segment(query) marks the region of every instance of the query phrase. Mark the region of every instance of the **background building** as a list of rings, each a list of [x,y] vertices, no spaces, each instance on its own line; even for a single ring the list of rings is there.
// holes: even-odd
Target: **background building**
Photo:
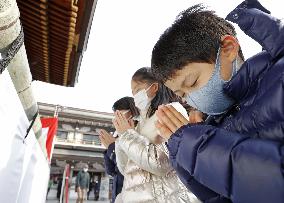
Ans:
[[[82,164],[87,163],[89,166],[89,171],[91,178],[100,183],[101,177],[107,176],[105,173],[103,153],[105,149],[100,143],[98,131],[100,129],[104,129],[110,132],[114,132],[114,128],[112,123],[113,115],[114,114],[74,108],[42,103],[38,103],[41,117],[51,117],[58,116],[58,128],[54,143],[54,149],[52,154],[51,167],[51,177],[56,179],[61,178],[66,164],[71,165],[71,170],[72,184],[70,190],[70,198],[75,198],[75,178],[78,172],[82,168]],[[57,196],[51,192],[49,196],[54,198]],[[93,191],[92,193],[91,191],[90,198],[94,197]],[[52,187],[56,189],[56,186]]]

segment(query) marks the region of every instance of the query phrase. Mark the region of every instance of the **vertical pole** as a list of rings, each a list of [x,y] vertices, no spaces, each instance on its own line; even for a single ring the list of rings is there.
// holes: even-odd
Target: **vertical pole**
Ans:
[[[65,199],[64,203],[68,203],[69,201],[69,185],[70,171],[70,166],[68,163],[65,168],[67,168],[64,170],[66,170],[65,185]]]
[[[105,173],[101,173],[104,175],[101,178],[100,184],[99,199],[100,201],[104,201],[109,200],[109,179],[107,174]]]
[[[60,203],[64,203],[64,195],[65,197],[64,193],[65,189],[64,191],[65,185],[66,171],[66,166],[63,173],[62,182],[61,190],[60,197]]]
[[[25,49],[25,45],[22,45],[18,52],[9,64],[7,68],[16,90],[24,109],[26,114],[30,122],[38,110],[38,106],[33,93],[31,85],[32,79]],[[3,53],[8,49],[10,44],[17,38],[21,30],[21,26],[19,17],[20,15],[19,10],[17,6],[16,0],[0,0],[0,52]],[[46,157],[47,154],[45,145],[45,140],[42,136],[41,130],[42,126],[41,125],[40,116],[38,115],[35,122],[33,126],[33,130]],[[4,58],[3,54],[1,57]]]

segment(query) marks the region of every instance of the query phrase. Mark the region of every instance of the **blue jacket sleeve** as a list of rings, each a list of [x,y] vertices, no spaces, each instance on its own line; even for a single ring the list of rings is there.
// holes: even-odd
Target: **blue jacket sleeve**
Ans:
[[[231,11],[225,19],[237,24],[246,34],[258,42],[265,50],[269,52],[272,57],[275,58],[279,56],[283,56],[284,52],[284,45],[283,47],[284,39],[284,29],[283,22],[271,16],[269,11],[264,8],[257,0],[247,0],[237,6],[232,12]]]
[[[284,185],[283,170],[284,150],[283,143],[261,139],[255,139],[236,133],[231,132],[208,125],[199,125],[193,126],[187,125],[178,130],[169,140],[168,145],[171,163],[178,172],[183,182],[187,182],[188,186],[201,200],[206,201],[205,199],[215,197],[213,191],[217,194],[228,198],[235,202],[247,203],[254,202],[272,202],[279,203],[284,201]],[[196,193],[194,188],[197,184],[200,187]]]
[[[105,166],[107,174],[111,175],[112,176],[113,176],[117,174],[116,169],[116,162],[115,147],[115,143],[111,143],[113,144],[110,144],[107,150],[105,151],[104,156]]]
[[[189,172],[184,169],[178,165],[175,168],[175,169],[179,177],[186,187],[200,199],[198,200],[200,200],[205,203],[231,203],[230,199],[227,198],[217,193],[206,187],[194,179],[194,177],[189,174]]]

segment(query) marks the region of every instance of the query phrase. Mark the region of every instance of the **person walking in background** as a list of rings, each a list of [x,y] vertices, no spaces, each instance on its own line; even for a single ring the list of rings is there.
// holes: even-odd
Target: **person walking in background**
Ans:
[[[100,186],[100,182],[97,178],[94,182],[94,195],[96,202],[99,198]]]
[[[88,172],[88,165],[86,164],[84,164],[83,169],[78,172],[76,179],[76,185],[77,199],[76,203],[83,203],[85,198],[87,194],[87,190],[89,189],[90,180],[90,176]]]
[[[117,132],[116,132],[112,135],[106,131],[104,130],[100,130],[99,135],[100,133],[100,138],[101,142],[107,149],[104,153],[104,161],[107,174],[112,176],[113,178],[112,193],[112,201],[110,202],[114,203],[115,200],[117,195],[121,192],[123,184],[124,177],[123,176],[119,171],[117,167],[115,151],[115,141],[117,136],[119,136]],[[118,110],[122,112],[128,119],[139,116],[139,110],[135,106],[134,99],[131,97],[123,97],[114,103],[112,108],[114,112]]]
[[[48,196],[48,194],[53,184],[53,179],[52,176],[49,180],[48,185],[47,193],[46,196],[46,200]]]
[[[94,187],[94,180],[92,177],[89,185],[89,188],[87,194],[87,200],[89,200],[89,196]]]
[[[62,183],[63,179],[62,177],[58,177],[57,180],[57,199],[60,199],[61,191],[62,187]]]
[[[186,203],[199,202],[197,198],[185,188],[175,173],[169,162],[169,158],[167,152],[163,139],[159,135],[159,133],[155,127],[155,122],[157,119],[155,112],[159,105],[170,103],[180,110],[187,117],[187,112],[179,102],[180,100],[173,92],[154,78],[149,68],[141,68],[134,73],[131,82],[131,87],[136,107],[140,110],[140,116],[136,128],[133,120],[128,118],[119,111],[115,111],[115,118],[113,122],[117,131],[120,135],[116,140],[116,148],[117,164],[120,171],[124,176],[124,182],[122,192],[117,196],[116,203],[138,203],[143,202],[154,203]]]

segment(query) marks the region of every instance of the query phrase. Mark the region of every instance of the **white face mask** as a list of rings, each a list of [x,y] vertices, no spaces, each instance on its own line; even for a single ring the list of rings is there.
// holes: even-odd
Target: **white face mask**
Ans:
[[[118,135],[117,131],[115,131],[112,136],[115,138],[119,136]]]
[[[85,173],[86,172],[88,171],[88,168],[85,168],[83,169]]]
[[[151,85],[146,89],[143,89],[138,92],[134,95],[134,98],[135,106],[142,111],[146,109],[150,103],[151,101],[152,100],[148,97],[147,92],[153,84]]]

